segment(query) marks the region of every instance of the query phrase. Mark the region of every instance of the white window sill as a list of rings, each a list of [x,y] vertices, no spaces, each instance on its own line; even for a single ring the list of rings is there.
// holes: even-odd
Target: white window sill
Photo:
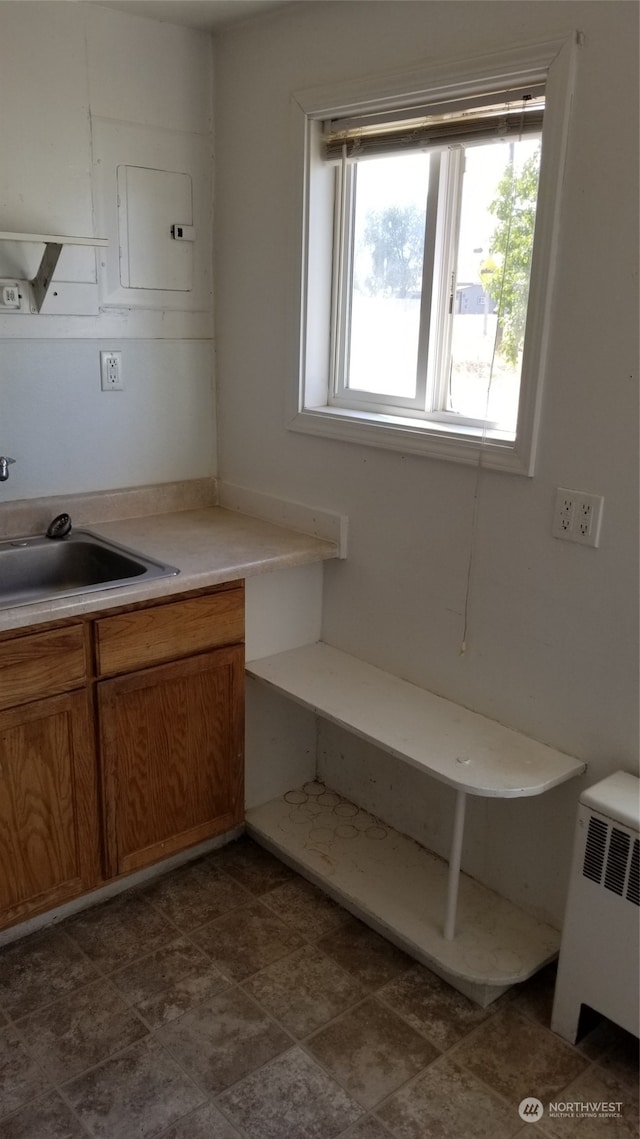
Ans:
[[[523,475],[530,475],[532,471],[531,456],[520,453],[517,442],[501,437],[497,432],[420,420],[328,406],[301,409],[287,424],[291,430],[322,437],[424,456]]]

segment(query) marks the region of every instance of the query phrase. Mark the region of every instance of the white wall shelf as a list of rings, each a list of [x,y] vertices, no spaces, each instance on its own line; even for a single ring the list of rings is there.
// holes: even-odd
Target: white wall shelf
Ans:
[[[70,236],[27,233],[18,233],[6,231],[0,231],[0,240],[29,243],[35,243],[88,246],[93,247],[106,247],[109,239],[90,237],[74,237]]]
[[[541,794],[585,772],[585,764],[483,716],[415,686],[321,642],[248,663],[248,674],[298,703],[456,790],[456,798],[443,931],[444,941],[451,942],[455,937],[461,876],[461,864],[467,794],[496,798],[515,798]]]
[[[584,772],[585,764],[497,722],[411,684],[325,644],[320,642],[246,664],[249,674],[338,725],[458,790],[479,796],[507,798],[538,795]]]
[[[313,783],[295,789],[263,805],[246,811],[247,830],[256,840],[368,924],[484,1008],[514,984],[522,982],[555,957],[559,949],[560,933],[463,873],[460,881],[458,927],[454,941],[443,937],[442,914],[448,891],[447,862],[329,789]]]
[[[6,241],[22,243],[44,244],[45,248],[37,271],[33,278],[28,281],[32,294],[32,301],[29,306],[31,311],[40,313],[49,291],[57,264],[64,245],[69,245],[91,247],[104,247],[108,245],[108,238],[81,237],[28,233],[16,233],[8,231],[0,231],[0,241]]]

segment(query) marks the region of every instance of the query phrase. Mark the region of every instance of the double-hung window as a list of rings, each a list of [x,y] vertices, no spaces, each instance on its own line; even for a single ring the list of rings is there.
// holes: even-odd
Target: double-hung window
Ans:
[[[558,187],[565,143],[570,65],[558,63],[567,45],[554,44],[509,57],[497,57],[469,68],[452,66],[453,79],[443,79],[443,68],[417,85],[413,76],[403,96],[401,79],[363,95],[362,84],[350,99],[310,93],[297,99],[305,115],[307,164],[300,386],[291,426],[297,429],[469,462],[477,461],[480,448],[486,465],[532,474],[550,313],[550,293],[559,204]]]

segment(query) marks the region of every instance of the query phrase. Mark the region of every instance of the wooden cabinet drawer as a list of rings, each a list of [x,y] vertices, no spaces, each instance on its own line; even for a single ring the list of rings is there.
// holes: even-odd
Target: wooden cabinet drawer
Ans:
[[[101,619],[96,622],[96,655],[98,675],[105,676],[128,672],[216,648],[244,641],[244,589],[240,586],[230,590],[139,610]]]
[[[0,710],[71,690],[85,683],[86,673],[85,638],[82,625],[73,625],[65,628],[13,638],[0,642]]]

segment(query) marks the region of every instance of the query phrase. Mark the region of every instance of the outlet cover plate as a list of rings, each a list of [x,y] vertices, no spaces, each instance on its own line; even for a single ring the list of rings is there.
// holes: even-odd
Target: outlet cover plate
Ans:
[[[602,496],[560,487],[557,488],[552,530],[553,537],[575,542],[597,548],[599,542],[604,500]]]
[[[103,391],[120,391],[124,389],[122,370],[122,353],[119,351],[106,351],[102,350],[100,354],[101,387]]]

